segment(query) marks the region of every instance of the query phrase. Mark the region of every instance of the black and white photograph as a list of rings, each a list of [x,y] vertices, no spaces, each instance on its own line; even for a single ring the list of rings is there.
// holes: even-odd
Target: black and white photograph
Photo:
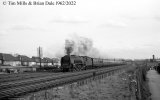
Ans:
[[[160,0],[0,0],[0,100],[160,100]]]

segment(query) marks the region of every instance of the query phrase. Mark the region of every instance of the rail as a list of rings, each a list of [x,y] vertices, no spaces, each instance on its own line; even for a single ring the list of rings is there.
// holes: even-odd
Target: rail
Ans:
[[[48,88],[53,87],[59,86],[65,84],[66,84],[80,80],[95,76],[96,75],[98,75],[109,72],[116,70],[118,70],[122,68],[124,68],[127,66],[116,66],[118,67],[105,68],[101,69],[97,69],[86,71],[70,73],[62,74],[64,75],[50,76],[45,78],[41,78],[29,80],[19,81],[14,83],[2,84],[0,86],[1,91],[0,92],[0,98],[5,98],[17,96],[32,92],[39,91],[39,90]]]

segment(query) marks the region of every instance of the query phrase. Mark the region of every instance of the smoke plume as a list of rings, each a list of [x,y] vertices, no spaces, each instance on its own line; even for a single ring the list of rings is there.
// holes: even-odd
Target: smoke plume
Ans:
[[[100,53],[99,53],[98,49],[94,48],[93,45],[93,41],[90,39],[85,37],[81,37],[76,35],[74,37],[73,35],[70,39],[66,39],[65,42],[65,50],[66,54],[71,55],[69,54],[73,55],[86,56],[97,57],[101,57]]]
[[[70,55],[73,51],[74,50],[75,42],[71,40],[65,40],[65,46],[66,54]]]

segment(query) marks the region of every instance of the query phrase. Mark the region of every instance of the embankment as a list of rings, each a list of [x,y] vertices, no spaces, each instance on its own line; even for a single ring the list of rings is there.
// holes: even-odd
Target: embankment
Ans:
[[[149,68],[146,66],[146,63],[142,64],[135,64],[134,68],[132,65],[132,68],[127,69],[127,71],[126,71],[128,74],[130,82],[129,81],[130,93],[131,91],[134,95],[135,93],[136,99],[137,100],[150,100],[150,98],[151,94],[149,90],[148,81],[146,77],[146,74]]]

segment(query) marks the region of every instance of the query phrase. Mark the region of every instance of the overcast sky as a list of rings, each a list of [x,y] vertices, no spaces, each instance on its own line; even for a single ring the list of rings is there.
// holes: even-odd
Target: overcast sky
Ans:
[[[7,53],[16,53],[23,54],[28,56],[37,55],[37,47],[40,46],[43,48],[44,56],[54,57],[58,55],[64,53],[64,49],[65,39],[66,39],[73,35],[76,35],[84,37],[89,38],[93,41],[93,46],[103,53],[109,57],[122,58],[150,58],[154,53],[158,57],[160,57],[160,0],[77,0],[76,5],[60,6],[46,6],[15,6],[3,5],[2,1],[6,0],[1,0],[0,3],[0,52]],[[15,1],[17,0],[10,0]]]

